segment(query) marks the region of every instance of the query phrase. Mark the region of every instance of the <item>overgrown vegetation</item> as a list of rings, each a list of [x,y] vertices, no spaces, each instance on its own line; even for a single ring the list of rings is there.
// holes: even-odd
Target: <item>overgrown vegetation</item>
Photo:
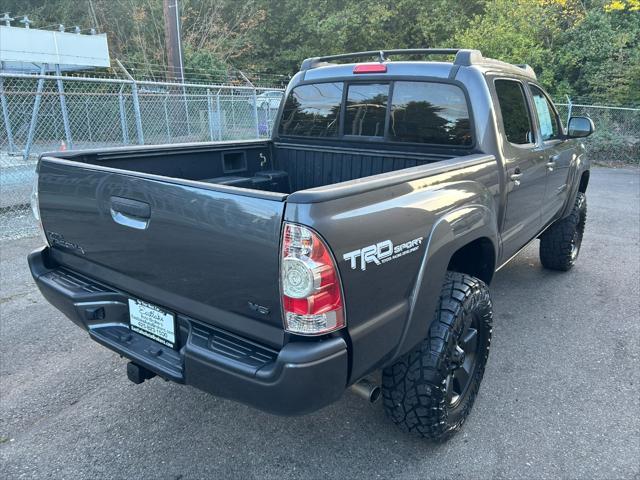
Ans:
[[[354,1],[332,0],[180,0],[186,68],[192,72],[224,70],[230,65],[247,71],[286,74],[295,72],[303,58],[316,55],[368,49],[428,46],[480,48],[486,55],[508,61],[532,65],[550,92],[557,97],[567,94],[575,98],[610,104],[640,105],[640,0],[364,0]],[[3,0],[3,9],[11,11],[14,16],[28,14],[41,27],[63,22],[67,25],[95,26],[109,35],[112,55],[157,75],[166,71],[162,0]]]

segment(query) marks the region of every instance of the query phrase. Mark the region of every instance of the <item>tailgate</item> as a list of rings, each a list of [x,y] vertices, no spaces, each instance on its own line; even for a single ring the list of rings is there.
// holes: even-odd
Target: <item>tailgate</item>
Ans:
[[[42,158],[39,168],[39,194],[42,223],[52,249],[53,258],[60,263],[132,295],[174,311],[273,345],[281,345],[283,340],[278,281],[280,231],[284,208],[283,195],[248,196],[232,188],[200,186],[192,182],[148,176],[100,167],[88,167],[73,162]]]

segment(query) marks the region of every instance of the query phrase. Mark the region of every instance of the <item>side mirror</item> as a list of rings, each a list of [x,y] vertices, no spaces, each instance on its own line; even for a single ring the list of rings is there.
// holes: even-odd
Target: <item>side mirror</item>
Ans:
[[[587,137],[593,133],[595,128],[593,121],[589,117],[577,116],[573,116],[569,119],[567,133],[567,137],[572,138],[582,138]]]

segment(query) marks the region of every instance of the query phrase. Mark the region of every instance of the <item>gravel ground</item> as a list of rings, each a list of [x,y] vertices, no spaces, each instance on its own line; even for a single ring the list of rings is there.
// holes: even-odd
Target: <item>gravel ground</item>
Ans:
[[[581,257],[573,271],[563,274],[542,270],[537,254],[537,244],[529,247],[498,273],[492,286],[496,315],[492,350],[481,391],[464,430],[446,444],[434,444],[406,436],[385,420],[381,405],[370,406],[349,392],[337,403],[307,417],[280,418],[156,378],[137,387],[125,378],[125,360],[96,344],[44,300],[36,290],[26,268],[25,255],[41,242],[36,238],[0,242],[2,269],[0,307],[0,477],[9,478],[123,479],[128,478],[179,479],[216,478],[352,478],[361,476],[387,478],[638,478],[640,474],[640,176],[638,170],[595,169],[588,192],[589,216]]]

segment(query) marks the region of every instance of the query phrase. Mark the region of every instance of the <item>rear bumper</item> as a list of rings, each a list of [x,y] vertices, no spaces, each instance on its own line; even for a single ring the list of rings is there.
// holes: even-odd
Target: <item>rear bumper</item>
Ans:
[[[347,348],[344,340],[338,337],[312,342],[290,342],[278,351],[244,338],[177,313],[177,349],[166,347],[130,330],[128,318],[128,296],[122,292],[53,263],[46,246],[31,253],[28,258],[29,266],[34,279],[43,296],[76,324],[87,331],[92,339],[166,379],[190,385],[209,393],[242,402],[268,412],[285,415],[294,415],[312,412],[337,400],[346,388],[348,368]]]

